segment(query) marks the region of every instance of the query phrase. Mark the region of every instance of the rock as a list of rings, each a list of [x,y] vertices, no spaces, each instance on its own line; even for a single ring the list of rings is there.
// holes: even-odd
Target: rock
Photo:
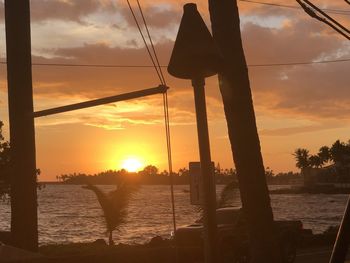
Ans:
[[[5,243],[3,244],[11,245],[11,232],[7,231],[0,231],[0,242]]]
[[[98,239],[94,241],[93,244],[100,245],[107,245],[106,241],[103,239]]]
[[[11,262],[20,261],[24,262],[35,259],[43,258],[44,257],[40,254],[31,252],[25,250],[10,246],[1,244],[3,245],[0,245],[0,256],[1,262]]]
[[[164,245],[164,239],[160,236],[156,236],[154,237],[150,240],[149,245],[152,247],[159,247],[163,245]]]

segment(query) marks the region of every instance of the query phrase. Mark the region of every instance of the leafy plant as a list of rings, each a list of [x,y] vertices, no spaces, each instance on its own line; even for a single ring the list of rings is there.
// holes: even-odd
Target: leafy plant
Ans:
[[[234,195],[234,190],[239,188],[237,182],[233,181],[224,186],[224,187],[220,193],[220,195],[218,199],[217,200],[217,208],[221,208],[227,206],[232,202]]]
[[[238,189],[238,184],[236,181],[232,181],[227,184],[224,187],[221,191],[219,195],[216,199],[216,208],[221,208],[226,207],[231,205],[234,198],[234,194],[236,189]],[[201,219],[204,215],[204,206],[202,205],[198,205],[196,208],[196,209],[199,213],[201,217]]]
[[[132,186],[122,183],[116,185],[116,189],[107,193],[103,192],[101,189],[94,185],[88,184],[82,188],[90,190],[94,192],[102,209],[105,220],[107,232],[109,237],[109,245],[114,245],[113,236],[113,231],[115,230],[123,224],[126,223],[127,211],[130,200],[136,188]]]
[[[11,195],[10,186],[10,153],[11,149],[10,144],[7,140],[6,142],[2,133],[3,122],[1,120],[0,122],[0,200],[7,201],[9,201],[10,193]],[[41,173],[40,169],[36,169],[36,176],[38,177]],[[37,186],[40,191],[41,187],[41,186],[38,182]]]
[[[0,121],[0,198],[5,199],[9,196],[10,190],[9,166],[10,160],[10,146],[9,142],[4,140],[2,133],[3,122]]]

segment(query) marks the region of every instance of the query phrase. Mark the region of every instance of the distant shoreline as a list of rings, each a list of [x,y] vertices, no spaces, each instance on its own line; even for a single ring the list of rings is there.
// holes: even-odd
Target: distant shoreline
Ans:
[[[350,194],[350,188],[323,187],[306,187],[298,185],[292,184],[284,184],[279,186],[294,186],[290,188],[272,189],[269,190],[269,193],[274,195],[289,194]],[[50,185],[84,185],[87,183],[70,183],[50,181],[45,181],[37,183],[41,186]],[[155,183],[140,183],[140,185],[145,186],[149,185],[156,186],[170,186],[170,184],[168,183],[159,184]],[[174,183],[174,185],[189,186],[189,183]],[[103,184],[94,184],[97,185],[116,185],[113,183],[105,183]],[[223,183],[219,183],[215,185],[226,185]],[[274,185],[278,186],[277,184],[267,184],[270,186]]]

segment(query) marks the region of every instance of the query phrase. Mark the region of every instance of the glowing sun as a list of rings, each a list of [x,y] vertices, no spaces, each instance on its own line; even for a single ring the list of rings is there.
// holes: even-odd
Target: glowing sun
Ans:
[[[139,170],[143,167],[143,165],[141,161],[135,158],[128,158],[122,162],[122,168],[128,171],[129,172],[135,172]]]

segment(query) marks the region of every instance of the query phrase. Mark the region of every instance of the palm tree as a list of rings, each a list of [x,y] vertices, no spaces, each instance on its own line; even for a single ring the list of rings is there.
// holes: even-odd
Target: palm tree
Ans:
[[[347,146],[343,143],[338,140],[331,146],[330,151],[330,156],[332,161],[336,164],[344,165],[345,160],[344,156],[345,157],[347,150],[346,151]]]
[[[318,168],[322,166],[323,164],[322,160],[321,159],[318,155],[313,155],[309,157],[309,163],[311,167],[315,167]]]
[[[296,162],[296,167],[302,169],[306,168],[310,166],[309,153],[309,151],[307,149],[299,148],[297,149],[296,149],[293,155],[294,155]]]
[[[102,209],[106,224],[107,233],[109,234],[109,246],[114,244],[112,235],[114,230],[115,230],[121,225],[126,222],[127,211],[128,205],[135,188],[125,184],[118,184],[115,190],[108,193],[105,193],[95,185],[88,184],[82,188],[90,190],[95,193],[100,205]]]
[[[322,146],[319,150],[318,154],[317,154],[319,157],[322,163],[322,164],[327,163],[330,159],[331,158],[330,154],[330,150],[328,146]]]
[[[253,103],[249,80],[248,70],[243,48],[240,27],[239,14],[236,0],[209,0],[209,9],[212,28],[213,36],[223,56],[219,78],[220,91],[222,96],[229,137],[234,161],[237,172],[243,208],[247,219],[249,229],[249,233],[252,240],[252,262],[260,262],[262,257],[269,262],[277,262],[276,247],[275,229],[273,221],[273,214],[270,201],[261,151],[259,137],[257,129]]]

